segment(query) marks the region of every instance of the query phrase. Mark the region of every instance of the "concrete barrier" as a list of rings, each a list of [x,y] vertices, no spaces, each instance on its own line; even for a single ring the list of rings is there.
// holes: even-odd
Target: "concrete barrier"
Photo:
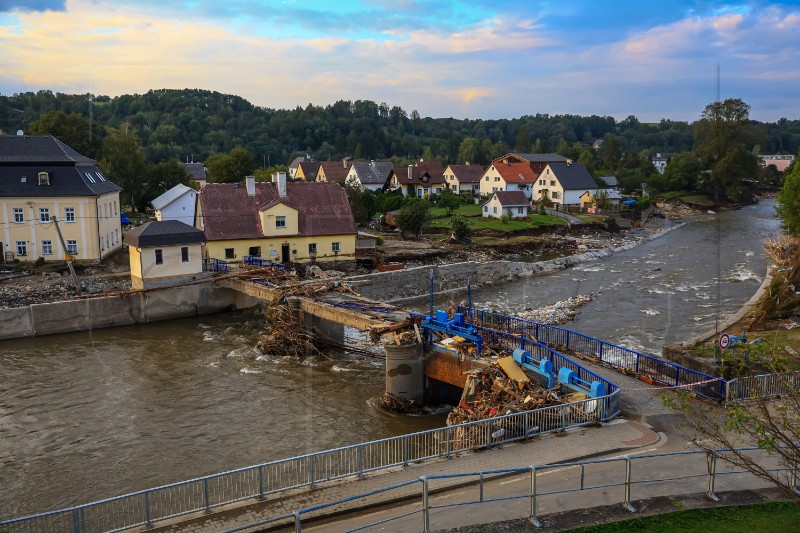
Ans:
[[[29,307],[22,308],[0,309],[0,339],[5,339],[34,336],[34,332]]]

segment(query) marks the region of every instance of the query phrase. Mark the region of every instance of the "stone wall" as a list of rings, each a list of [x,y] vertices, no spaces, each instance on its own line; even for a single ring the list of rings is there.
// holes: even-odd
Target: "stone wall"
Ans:
[[[0,339],[36,336],[144,323],[162,320],[210,314],[232,309],[240,309],[256,306],[259,300],[230,289],[217,287],[213,284],[198,284],[182,287],[116,296],[111,296],[33,305],[26,307],[0,310]]]

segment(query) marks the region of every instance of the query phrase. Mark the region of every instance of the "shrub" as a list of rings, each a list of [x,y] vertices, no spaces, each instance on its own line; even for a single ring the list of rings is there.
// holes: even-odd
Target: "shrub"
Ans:
[[[545,207],[543,204],[539,206],[539,213],[540,215],[544,215],[546,214]]]
[[[37,267],[41,267],[45,264],[45,260],[44,257],[41,256],[35,261],[34,266]]]
[[[507,224],[510,222],[510,218],[507,214],[503,214],[502,216],[501,214],[500,220],[502,224]]]
[[[468,221],[465,215],[457,214],[452,216],[450,221],[451,237],[463,242],[468,242],[471,237],[471,229]]]

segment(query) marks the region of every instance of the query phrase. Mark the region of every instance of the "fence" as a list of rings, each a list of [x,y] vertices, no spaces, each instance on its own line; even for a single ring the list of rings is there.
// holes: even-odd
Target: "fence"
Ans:
[[[32,533],[58,531],[81,533],[105,531],[120,531],[141,526],[150,526],[159,521],[199,511],[209,512],[220,506],[250,499],[264,500],[269,495],[322,482],[355,476],[387,468],[448,456],[473,449],[486,448],[539,435],[591,424],[614,417],[619,411],[619,389],[606,396],[520,413],[369,442],[262,464],[159,487],[70,508],[0,522],[0,528],[9,533]]]
[[[203,272],[217,272],[228,273],[230,269],[228,262],[224,260],[212,258],[204,258],[203,263]]]
[[[293,522],[297,533],[301,533],[303,517],[311,518],[314,514],[334,506],[340,511],[342,506],[354,501],[361,501],[361,505],[376,505],[368,499],[377,496],[383,499],[408,496],[408,486],[418,485],[421,508],[362,524],[347,531],[358,531],[415,516],[421,521],[411,525],[407,519],[402,525],[395,525],[397,529],[410,530],[420,524],[424,533],[431,532],[431,518],[434,511],[461,506],[513,500],[525,500],[527,518],[538,527],[543,526],[538,517],[538,507],[543,497],[561,494],[581,493],[596,490],[620,489],[622,503],[630,512],[636,512],[634,505],[634,487],[649,485],[658,487],[639,497],[650,497],[668,483],[681,482],[680,495],[705,490],[708,499],[718,501],[717,486],[724,476],[755,477],[751,472],[743,469],[723,470],[717,465],[733,450],[721,449],[713,452],[697,450],[593,460],[484,471],[427,476],[342,499],[280,515],[225,531],[233,533],[280,522]],[[524,475],[529,481],[524,491],[493,497],[487,497],[489,484],[500,478]],[[771,461],[769,457],[754,457],[767,471],[777,476],[789,487],[799,493],[797,471]],[[447,503],[433,504],[432,499],[435,490],[444,490],[457,484],[459,488],[457,495],[465,493],[464,483],[478,486],[476,498],[453,501],[452,496]],[[759,448],[737,448],[738,452],[757,455]],[[676,472],[675,463],[681,459],[685,464],[679,470],[683,475],[671,475]],[[543,478],[550,471],[560,471],[558,478]],[[666,472],[666,477],[653,476],[653,472]],[[673,489],[666,493],[671,496],[677,494]],[[634,472],[643,472],[638,477]],[[647,489],[638,489],[641,494]]]
[[[720,402],[725,399],[725,380],[717,377],[684,367],[675,363],[648,355],[563,328],[539,323],[488,311],[472,309],[473,317],[477,324],[497,328],[536,340],[557,350],[576,354],[595,359],[599,362],[615,368],[627,370],[650,377],[653,381],[661,384],[683,388],[705,398]],[[468,313],[467,307],[459,306],[457,312]]]
[[[765,398],[780,396],[786,394],[790,391],[800,389],[800,371],[786,373],[770,374],[742,377],[729,380],[725,383],[725,400],[729,402],[733,401],[753,399],[758,397]]]
[[[271,267],[276,268],[280,271],[284,271],[285,269],[284,265],[270,260],[264,259],[260,257],[251,255],[247,255],[243,257],[242,262],[247,265],[259,267],[264,268]]]

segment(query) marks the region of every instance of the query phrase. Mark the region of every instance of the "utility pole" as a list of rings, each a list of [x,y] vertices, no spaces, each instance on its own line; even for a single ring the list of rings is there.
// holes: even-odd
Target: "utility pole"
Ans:
[[[54,224],[62,247],[66,253],[66,259],[67,265],[70,271],[77,293],[81,293],[81,287],[72,263],[72,257],[67,249],[58,221],[57,217],[54,216],[50,218]]]

